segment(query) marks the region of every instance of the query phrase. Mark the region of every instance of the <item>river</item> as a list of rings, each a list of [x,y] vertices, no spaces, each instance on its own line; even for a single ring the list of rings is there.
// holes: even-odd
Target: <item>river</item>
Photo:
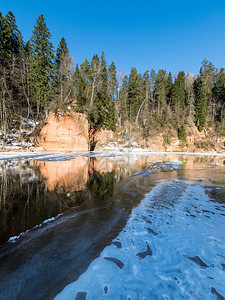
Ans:
[[[153,299],[224,299],[225,293],[225,156],[176,155],[164,154],[158,155],[85,153],[83,154],[53,154],[0,157],[0,299]]]

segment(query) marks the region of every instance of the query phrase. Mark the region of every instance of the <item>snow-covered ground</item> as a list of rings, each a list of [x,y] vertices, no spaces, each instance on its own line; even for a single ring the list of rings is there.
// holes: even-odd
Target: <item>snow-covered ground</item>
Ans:
[[[12,128],[11,132],[6,134],[6,138],[4,140],[3,135],[3,133],[0,129],[0,149],[13,150],[28,149],[32,147],[36,147],[34,143],[34,140],[32,136],[33,132],[35,129],[39,124],[39,122],[34,122],[33,120],[22,118],[20,128],[18,128],[18,121],[14,120],[11,124],[15,127],[13,128]]]

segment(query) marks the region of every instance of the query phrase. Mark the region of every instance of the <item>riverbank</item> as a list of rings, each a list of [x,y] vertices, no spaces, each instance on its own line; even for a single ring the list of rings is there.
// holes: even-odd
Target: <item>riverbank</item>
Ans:
[[[0,160],[17,159],[21,159],[28,160],[32,159],[33,160],[42,158],[46,160],[47,159],[71,159],[71,157],[83,156],[88,157],[99,157],[118,156],[135,155],[133,156],[164,155],[172,155],[203,156],[212,156],[225,157],[225,153],[207,152],[154,152],[147,149],[142,149],[142,152],[138,149],[129,150],[125,149],[118,151],[101,151],[79,152],[55,152],[43,151],[43,148],[36,152],[36,149],[28,151],[26,150],[22,151],[20,150],[16,151],[12,149],[11,151],[0,151]]]

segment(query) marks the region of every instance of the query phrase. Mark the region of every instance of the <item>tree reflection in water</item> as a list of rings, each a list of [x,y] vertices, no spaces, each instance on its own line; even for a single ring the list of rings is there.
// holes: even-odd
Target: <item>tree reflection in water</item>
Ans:
[[[70,208],[85,205],[85,207],[92,207],[96,205],[100,202],[103,202],[113,195],[115,179],[115,175],[114,171],[106,173],[95,172],[92,170],[84,187],[82,190],[77,190],[75,181],[74,191],[69,190],[64,186],[57,185],[53,188],[49,189],[47,184],[47,180],[41,176],[39,169],[36,167],[30,168],[29,164],[18,163],[12,171],[7,166],[7,162],[2,165],[2,177],[0,177],[0,244],[4,244],[11,237],[19,234],[40,224],[45,220],[54,217]],[[27,169],[26,175],[20,169]]]

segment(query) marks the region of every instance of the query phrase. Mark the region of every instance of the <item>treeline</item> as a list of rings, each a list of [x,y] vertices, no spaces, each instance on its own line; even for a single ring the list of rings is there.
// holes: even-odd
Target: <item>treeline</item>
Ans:
[[[108,66],[103,52],[100,57],[96,53],[90,62],[87,59],[79,65],[74,66],[64,36],[60,41],[56,51],[51,42],[51,35],[43,15],[40,15],[36,21],[31,38],[25,43],[21,33],[16,24],[15,16],[10,11],[4,16],[0,13],[0,119],[2,135],[6,136],[7,130],[11,129],[12,120],[16,119],[20,122],[23,117],[39,120],[47,116],[49,111],[59,112],[66,109],[74,99],[77,99],[76,110],[87,114],[91,128],[101,127],[113,130],[118,126],[122,126],[127,122],[142,129],[143,134],[148,135],[152,128],[161,129],[168,125],[178,129],[188,125],[196,124],[201,132],[206,125],[215,127],[217,134],[225,136],[225,69],[217,70],[212,63],[205,59],[202,63],[199,73],[196,77],[183,71],[173,75],[165,70],[160,70],[156,73],[153,69],[142,74],[137,72],[136,68],[132,67],[130,74],[127,76],[117,69],[113,61]]]

